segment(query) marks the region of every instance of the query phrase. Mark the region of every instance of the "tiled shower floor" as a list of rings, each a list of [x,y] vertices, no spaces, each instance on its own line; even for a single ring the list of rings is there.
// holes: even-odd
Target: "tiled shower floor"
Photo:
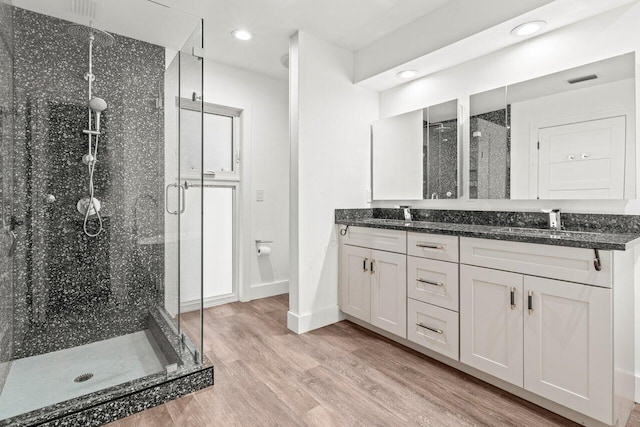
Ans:
[[[11,362],[10,370],[0,397],[0,420],[4,419],[116,385],[162,371],[167,363],[150,332],[147,330],[81,346],[21,359]],[[73,379],[85,373],[93,373],[93,377],[88,381],[76,383]]]

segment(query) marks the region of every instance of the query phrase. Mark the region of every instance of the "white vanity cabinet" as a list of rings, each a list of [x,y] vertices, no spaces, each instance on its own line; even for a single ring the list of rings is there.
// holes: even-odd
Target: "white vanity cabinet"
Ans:
[[[601,270],[597,271],[594,266],[594,250],[466,238],[461,238],[460,297],[461,361],[466,364],[573,410],[610,425],[615,424],[614,409],[614,330],[612,276],[612,253],[600,250]],[[593,284],[577,283],[532,275],[554,276],[556,270],[561,270],[559,276],[568,276]],[[492,269],[464,264],[489,265]],[[496,270],[498,265],[514,271]],[[578,270],[579,274],[567,274],[571,269]],[[498,263],[500,256],[505,258],[505,263]],[[620,286],[633,286],[622,282]],[[565,262],[563,267],[558,260]]]
[[[364,229],[357,227],[349,227],[341,245],[340,266],[340,308],[343,312],[403,338],[406,338],[406,232],[392,230]],[[389,248],[403,252],[398,253],[375,249],[377,247]],[[361,244],[367,247],[350,245],[345,242]]]
[[[602,426],[624,425],[634,405],[635,381],[633,305],[638,250],[615,251],[453,236],[341,225],[340,252],[339,292],[341,309],[353,321],[459,369],[585,425]]]

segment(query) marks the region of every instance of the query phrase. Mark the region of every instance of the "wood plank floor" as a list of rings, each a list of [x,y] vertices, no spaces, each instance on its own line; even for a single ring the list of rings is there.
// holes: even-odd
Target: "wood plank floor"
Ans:
[[[215,386],[167,403],[111,424],[112,427],[156,426],[406,426],[569,426],[577,424],[388,340],[346,321],[302,335],[292,334],[286,327],[288,294],[246,303],[234,303],[208,309],[205,313],[205,354],[215,365]],[[627,426],[640,426],[640,411],[637,406]],[[185,318],[185,329],[195,331],[196,317],[192,315]]]

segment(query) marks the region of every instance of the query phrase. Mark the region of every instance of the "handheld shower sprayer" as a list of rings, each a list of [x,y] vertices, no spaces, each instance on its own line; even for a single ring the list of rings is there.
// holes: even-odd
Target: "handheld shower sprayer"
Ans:
[[[100,120],[101,114],[107,107],[107,103],[103,99],[98,97],[95,97],[90,100],[89,105],[91,109],[95,114],[95,128],[96,132],[100,133]]]

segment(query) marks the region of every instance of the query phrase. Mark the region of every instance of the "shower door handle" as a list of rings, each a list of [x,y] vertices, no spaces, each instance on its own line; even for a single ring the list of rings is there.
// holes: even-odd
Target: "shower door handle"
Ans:
[[[184,186],[180,184],[175,183],[171,183],[166,186],[165,191],[165,208],[167,212],[172,215],[176,215],[184,213],[186,208],[186,190]],[[179,209],[175,211],[170,211],[168,206],[169,192],[169,188],[177,188],[180,194],[179,203]]]
[[[170,188],[181,188],[181,185],[175,183],[171,183],[166,186],[165,191],[165,206],[166,212],[172,215],[176,215],[180,212],[178,210],[174,211],[169,210],[168,202],[169,200],[169,193]]]

